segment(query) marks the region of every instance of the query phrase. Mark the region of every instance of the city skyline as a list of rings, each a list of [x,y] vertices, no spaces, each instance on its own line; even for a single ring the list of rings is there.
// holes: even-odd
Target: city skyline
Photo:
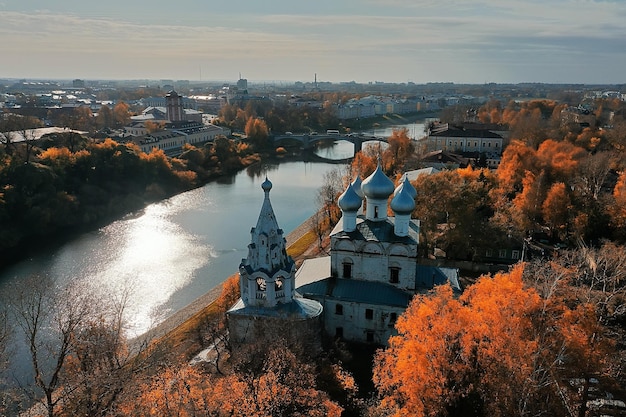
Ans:
[[[626,3],[621,1],[575,0],[536,1],[490,0],[468,1],[452,0],[428,1],[390,0],[291,2],[284,0],[256,3],[246,0],[235,0],[225,3],[191,0],[167,2],[161,0],[128,2],[112,0],[95,4],[73,0],[54,2],[39,0],[0,0],[0,57],[0,78],[72,79],[150,79],[235,80],[239,74],[251,81],[312,81],[316,73],[318,81],[395,82],[516,83],[527,82],[605,84],[626,83],[623,70],[626,66]]]

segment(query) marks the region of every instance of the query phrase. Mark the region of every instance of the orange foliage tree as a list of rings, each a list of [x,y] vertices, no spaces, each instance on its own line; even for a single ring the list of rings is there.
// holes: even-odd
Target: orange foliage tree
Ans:
[[[393,129],[392,134],[388,139],[388,145],[382,154],[382,163],[384,171],[392,175],[404,169],[405,164],[408,159],[414,152],[414,146],[408,135],[408,131],[405,127],[404,129]]]
[[[263,120],[252,117],[247,119],[245,127],[245,133],[247,137],[249,142],[260,148],[262,148],[268,145],[268,141],[269,135],[267,124]]]
[[[613,226],[622,231],[622,238],[625,238],[626,233],[623,232],[626,227],[626,171],[622,171],[619,176],[615,185],[612,196],[615,202],[610,206],[609,210],[611,218],[611,222]]]
[[[200,369],[184,365],[174,368],[170,367],[154,376],[149,382],[141,385],[138,397],[123,404],[121,411],[126,415],[183,416],[205,415],[218,416],[320,416],[340,417],[342,408],[329,399],[328,395],[316,388],[314,367],[299,360],[286,346],[259,346],[248,366],[226,376],[220,377],[204,373]]]
[[[417,416],[438,415],[457,412],[461,415],[524,416],[540,411],[552,415],[564,415],[566,406],[561,400],[562,377],[587,377],[590,369],[579,369],[578,357],[593,352],[594,366],[599,366],[606,353],[596,341],[603,337],[598,328],[593,307],[583,304],[570,308],[561,296],[541,294],[534,289],[525,287],[522,279],[524,266],[518,265],[511,272],[482,277],[459,298],[455,298],[450,288],[446,286],[438,287],[432,295],[417,296],[397,324],[398,335],[391,338],[387,349],[377,352],[373,378],[382,399],[379,408],[394,416],[409,415]]]
[[[503,225],[511,225],[515,234],[522,238],[527,231],[547,226],[553,235],[565,239],[572,237],[584,237],[589,229],[589,217],[597,217],[590,208],[601,206],[590,200],[598,200],[599,188],[606,178],[608,159],[603,155],[588,155],[585,149],[568,142],[548,139],[542,142],[536,149],[519,141],[513,141],[503,153],[502,160],[496,172],[499,185],[491,191],[495,203],[496,221]]]

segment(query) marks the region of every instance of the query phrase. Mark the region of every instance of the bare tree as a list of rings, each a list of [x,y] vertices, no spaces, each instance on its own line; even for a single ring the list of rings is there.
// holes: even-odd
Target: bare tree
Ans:
[[[336,201],[341,192],[344,190],[344,174],[341,168],[337,167],[327,171],[324,175],[322,186],[318,190],[316,200],[319,209],[327,219],[331,228],[338,221],[340,214]]]
[[[575,177],[575,183],[583,195],[588,196],[594,200],[598,200],[600,193],[611,170],[612,162],[612,153],[604,151],[596,153],[585,157],[580,163],[580,176]]]
[[[60,289],[56,288],[50,277],[33,275],[13,289],[11,306],[17,327],[23,331],[29,350],[35,386],[39,392],[28,393],[43,404],[49,417],[53,417],[58,404],[63,399],[58,390],[62,384],[63,369],[67,359],[74,347],[76,332],[90,316],[93,300],[78,287]]]
[[[72,336],[72,348],[63,370],[63,385],[60,390],[63,394],[63,415],[103,415],[112,414],[120,395],[129,385],[136,372],[145,365],[147,358],[143,353],[146,348],[145,340],[131,348],[125,335],[126,326],[124,316],[130,293],[128,289],[124,289],[119,293],[99,302],[96,309],[90,313],[89,318],[80,324]]]
[[[321,250],[323,246],[323,241],[325,233],[328,229],[328,223],[327,219],[324,214],[321,210],[317,210],[309,220],[310,230],[314,232],[318,240],[318,248]]]

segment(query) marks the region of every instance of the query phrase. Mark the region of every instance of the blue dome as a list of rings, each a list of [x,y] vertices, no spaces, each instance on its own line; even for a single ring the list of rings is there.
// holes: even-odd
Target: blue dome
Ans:
[[[364,194],[367,198],[378,199],[387,199],[394,190],[394,184],[383,172],[379,164],[374,172],[367,178],[363,182],[361,187]]]
[[[265,181],[262,184],[262,188],[265,192],[269,192],[272,188],[272,184],[267,177],[266,177]]]
[[[355,191],[359,196],[362,200],[364,197],[364,195],[362,189],[362,182],[359,176],[357,176],[352,183],[352,185]]]
[[[417,196],[417,192],[416,190],[410,182],[408,178],[408,176],[404,175],[404,178],[395,190],[394,192],[394,196],[398,194],[403,188],[407,189],[412,198],[415,199]]]
[[[349,184],[346,190],[342,193],[338,199],[338,204],[342,211],[347,212],[354,212],[358,211],[361,206],[362,202],[361,197],[357,193],[352,185],[353,184]]]
[[[392,210],[397,214],[410,214],[414,210],[416,205],[414,199],[411,195],[407,187],[401,187],[400,191],[398,192],[392,200],[390,205]]]

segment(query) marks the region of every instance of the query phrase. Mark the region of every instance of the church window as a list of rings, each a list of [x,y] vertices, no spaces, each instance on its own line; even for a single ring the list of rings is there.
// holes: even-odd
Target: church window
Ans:
[[[343,305],[341,304],[336,304],[335,307],[335,314],[338,315],[343,315]]]
[[[395,267],[391,267],[393,268],[390,268],[390,283],[394,283],[395,284],[399,282],[399,276],[400,268]]]
[[[367,331],[366,334],[366,341],[372,343],[370,342],[374,342],[374,332],[372,331]]]
[[[343,327],[337,327],[335,333],[335,337],[339,338],[343,338]]]
[[[393,324],[394,326],[397,319],[397,313],[390,313],[389,318],[389,323],[390,327],[393,327]]]
[[[266,289],[266,283],[265,279],[259,277],[256,279],[257,285],[257,289],[260,291],[265,291]]]
[[[378,206],[374,206],[374,218],[378,218]]]
[[[365,318],[368,320],[372,320],[373,318],[373,309],[366,309],[365,312]]]
[[[283,285],[283,277],[277,277],[275,283],[275,290],[278,291],[282,289]]]
[[[343,265],[343,278],[352,278],[352,263],[350,262],[344,262]]]

